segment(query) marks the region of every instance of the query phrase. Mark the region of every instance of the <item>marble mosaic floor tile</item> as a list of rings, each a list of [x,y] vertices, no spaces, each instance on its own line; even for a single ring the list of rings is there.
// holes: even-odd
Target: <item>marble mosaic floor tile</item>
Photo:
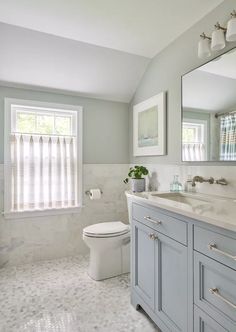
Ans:
[[[88,277],[87,272],[88,258],[80,256],[36,263],[12,267],[4,268],[0,270],[0,332],[151,332],[158,331],[154,325],[146,316],[143,312],[136,311],[130,304],[129,275],[125,275],[98,282],[94,281]]]

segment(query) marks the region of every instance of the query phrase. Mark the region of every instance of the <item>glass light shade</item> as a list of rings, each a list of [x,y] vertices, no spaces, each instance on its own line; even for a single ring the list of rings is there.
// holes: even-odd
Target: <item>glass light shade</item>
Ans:
[[[231,18],[228,22],[227,27],[226,37],[226,40],[230,42],[235,41],[236,41],[236,17]]]
[[[211,48],[213,51],[217,51],[223,49],[225,46],[225,38],[224,31],[221,29],[216,29],[218,30],[214,30],[212,34]]]
[[[209,39],[205,38],[203,39],[201,39],[198,44],[198,57],[201,58],[205,58],[210,56],[211,54],[210,47],[210,43]]]

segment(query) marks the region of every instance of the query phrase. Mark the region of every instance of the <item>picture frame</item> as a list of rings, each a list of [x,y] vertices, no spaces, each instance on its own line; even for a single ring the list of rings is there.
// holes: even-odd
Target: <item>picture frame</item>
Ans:
[[[166,92],[162,92],[138,104],[134,105],[133,110],[133,156],[158,156],[166,154]]]

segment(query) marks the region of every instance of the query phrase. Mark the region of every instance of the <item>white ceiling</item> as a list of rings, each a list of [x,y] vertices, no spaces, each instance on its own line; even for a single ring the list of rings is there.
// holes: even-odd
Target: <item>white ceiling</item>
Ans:
[[[121,0],[13,0],[0,0],[0,21],[6,23],[56,35],[75,40],[143,56],[151,58],[163,49],[180,35],[224,0]]]

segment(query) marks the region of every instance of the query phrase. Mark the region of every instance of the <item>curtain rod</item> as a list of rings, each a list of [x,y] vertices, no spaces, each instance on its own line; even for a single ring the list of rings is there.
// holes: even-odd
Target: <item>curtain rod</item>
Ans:
[[[236,113],[236,110],[232,110],[234,111],[230,111],[222,113],[217,113],[215,114],[215,118],[216,118],[227,115],[231,114]]]

